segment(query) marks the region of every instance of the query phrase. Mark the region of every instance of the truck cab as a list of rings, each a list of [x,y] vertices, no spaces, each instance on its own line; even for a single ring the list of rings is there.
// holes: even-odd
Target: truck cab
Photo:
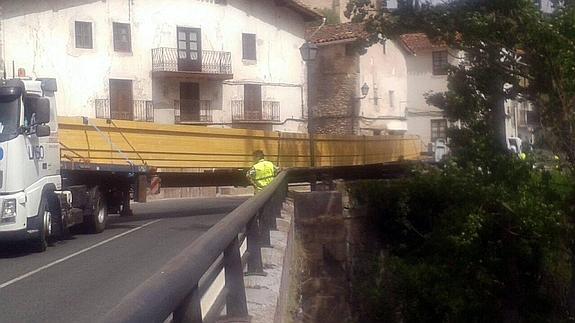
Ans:
[[[132,176],[129,171],[120,176],[113,172],[101,172],[83,169],[77,170],[63,169],[60,157],[60,143],[58,137],[58,125],[55,94],[57,90],[56,79],[33,79],[0,80],[0,242],[26,240],[37,251],[45,251],[47,244],[47,240],[65,235],[69,227],[83,223],[92,231],[98,233],[105,229],[109,208],[121,209],[118,205],[123,204],[123,212],[129,211],[129,192]]]
[[[0,81],[0,240],[29,240],[38,242],[40,249],[45,243],[45,238],[52,233],[51,214],[58,206],[58,200],[55,192],[61,190],[62,181],[60,173],[60,156],[57,132],[56,104],[54,98],[56,83],[54,79],[30,80],[13,79]]]

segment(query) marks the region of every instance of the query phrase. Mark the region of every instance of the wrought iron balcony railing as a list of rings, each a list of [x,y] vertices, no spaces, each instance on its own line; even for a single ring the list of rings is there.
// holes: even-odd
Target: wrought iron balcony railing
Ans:
[[[152,49],[152,68],[153,72],[193,72],[205,74],[223,74],[227,75],[232,74],[231,52],[213,51],[201,51],[201,67],[199,66],[198,70],[191,70],[183,69],[179,62],[177,48],[170,48],[162,47],[158,48]]]
[[[187,100],[174,100],[175,120],[176,123],[211,123],[213,120],[212,115],[211,104],[211,100]]]
[[[280,122],[280,101],[264,101],[258,102],[239,100],[232,100],[231,104],[232,106],[232,121],[257,121]]]
[[[128,120],[150,122],[154,122],[154,112],[153,105],[152,101],[148,100],[132,100],[132,111],[117,111],[111,110],[110,105],[110,99],[95,99],[95,106],[96,118],[119,120]]]

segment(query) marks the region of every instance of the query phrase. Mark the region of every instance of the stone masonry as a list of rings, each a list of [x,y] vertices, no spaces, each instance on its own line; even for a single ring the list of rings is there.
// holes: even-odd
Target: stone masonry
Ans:
[[[346,135],[352,134],[357,131],[355,116],[357,91],[359,79],[359,55],[354,51],[346,50],[348,44],[344,43],[328,44],[319,46],[318,56],[315,62],[310,64],[309,84],[313,84],[309,90],[309,105],[313,120],[310,131],[319,134]]]
[[[341,323],[350,322],[351,318],[348,295],[348,289],[346,261],[346,233],[345,222],[342,212],[342,198],[341,193],[332,191],[317,191],[306,193],[294,193],[294,214],[296,238],[302,248],[303,263],[299,279],[301,286],[300,314],[295,322],[303,322]]]

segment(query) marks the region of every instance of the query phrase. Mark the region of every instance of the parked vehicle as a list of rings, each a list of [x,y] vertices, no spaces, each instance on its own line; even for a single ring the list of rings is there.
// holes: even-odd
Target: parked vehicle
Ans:
[[[105,228],[110,213],[130,214],[130,190],[139,175],[144,175],[147,170],[142,166],[94,165],[87,163],[80,164],[61,160],[56,101],[57,84],[55,79],[46,78],[37,80],[27,79],[0,80],[0,241],[28,240],[36,251],[45,251],[48,238],[65,235],[70,227],[81,224],[94,233],[102,232]]]

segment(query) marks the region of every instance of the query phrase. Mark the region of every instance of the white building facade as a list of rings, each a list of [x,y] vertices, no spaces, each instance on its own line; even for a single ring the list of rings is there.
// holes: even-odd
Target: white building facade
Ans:
[[[438,139],[447,140],[447,132],[448,122],[441,110],[427,103],[427,96],[434,93],[441,93],[447,91],[447,74],[449,65],[458,65],[462,58],[459,52],[448,49],[445,45],[432,43],[424,33],[401,35],[400,40],[405,50],[407,70],[407,89],[408,95],[406,107],[406,113],[408,133],[418,135],[422,141],[422,148],[429,151]]]
[[[404,134],[409,129],[406,120],[406,109],[408,101],[408,70],[406,58],[400,44],[392,40],[383,40],[368,48],[365,54],[360,56],[360,84],[369,86],[369,90],[365,98],[359,99],[360,104],[359,115],[359,127],[363,135],[396,134]]]
[[[2,59],[9,77],[23,67],[29,77],[52,77],[57,78],[59,114],[63,116],[80,116],[172,124],[174,123],[296,132],[305,132],[305,67],[298,50],[305,40],[305,22],[320,18],[319,14],[294,1],[248,0],[80,0],[58,1],[6,0],[1,3]]]

